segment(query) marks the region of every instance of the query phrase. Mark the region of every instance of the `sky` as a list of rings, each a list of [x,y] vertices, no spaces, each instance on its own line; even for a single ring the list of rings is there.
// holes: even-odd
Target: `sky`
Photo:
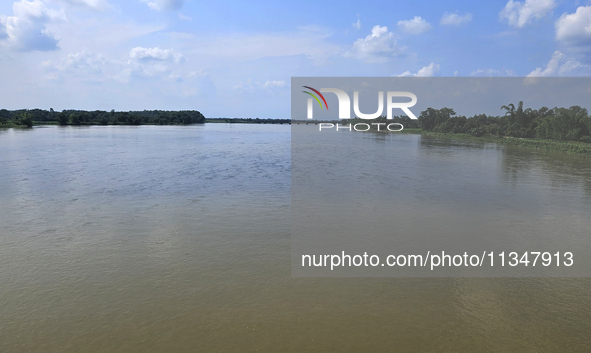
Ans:
[[[289,118],[291,76],[363,76],[382,77],[409,76],[430,77],[591,76],[591,1],[526,0],[522,1],[368,1],[270,1],[116,0],[0,0],[0,108],[12,109],[37,108],[100,110],[189,109],[199,110],[207,117]]]

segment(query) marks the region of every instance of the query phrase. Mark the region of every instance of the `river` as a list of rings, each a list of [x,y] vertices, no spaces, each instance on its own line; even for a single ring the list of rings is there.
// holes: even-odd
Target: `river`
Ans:
[[[291,278],[290,248],[291,156],[289,125],[206,124],[193,126],[87,127],[36,127],[32,130],[0,129],[0,352],[287,352],[438,351],[460,352],[491,351],[581,352],[591,350],[591,280],[583,278]],[[536,190],[527,201],[535,205],[559,202],[558,215],[578,215],[589,210],[591,202],[591,161],[590,157],[476,142],[464,142],[413,135],[383,135],[363,139],[369,147],[406,146],[420,165],[434,175],[449,175],[454,165],[472,163],[461,180],[473,182],[462,196],[466,204],[477,205],[482,198],[512,197],[508,190]],[[426,178],[413,180],[424,186],[417,198],[446,198],[445,178],[432,186]],[[477,186],[483,183],[491,187],[480,191]],[[474,179],[486,174],[487,180]]]

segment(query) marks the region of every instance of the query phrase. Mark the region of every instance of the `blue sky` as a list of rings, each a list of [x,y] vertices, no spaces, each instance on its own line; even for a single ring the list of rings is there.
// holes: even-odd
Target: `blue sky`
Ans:
[[[526,0],[522,1],[415,1],[411,2],[307,1],[290,2],[263,1],[125,0],[20,0],[0,1],[0,108],[86,109],[91,110],[196,109],[211,117],[230,116],[288,118],[290,113],[290,76],[300,76],[591,76],[591,1]]]

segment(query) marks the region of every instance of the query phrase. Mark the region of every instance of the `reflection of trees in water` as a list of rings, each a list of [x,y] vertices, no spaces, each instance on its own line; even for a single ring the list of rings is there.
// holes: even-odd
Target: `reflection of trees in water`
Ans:
[[[427,136],[421,136],[420,141],[421,152],[426,155],[434,155],[440,157],[452,156],[456,154],[468,151],[477,152],[477,151],[498,153],[497,161],[501,164],[502,181],[513,187],[536,183],[544,185],[551,189],[566,188],[575,189],[580,187],[586,196],[587,202],[591,203],[591,156],[579,154],[571,154],[558,151],[546,150],[520,146],[507,145],[471,140],[466,141]],[[490,158],[492,155],[476,154],[484,158]],[[492,159],[489,163],[496,163]]]
[[[424,135],[419,140],[419,153],[429,164],[431,170],[438,170],[454,175],[441,175],[436,179],[454,180],[465,184],[465,191],[470,190],[471,185],[479,188],[475,193],[484,193],[487,188],[504,193],[493,198],[509,198],[517,202],[532,203],[530,207],[534,207],[534,203],[555,204],[577,203],[591,207],[591,156],[517,146],[469,140],[465,141]],[[474,182],[475,177],[480,182]]]
[[[504,150],[502,162],[502,170],[505,181],[515,186],[519,184],[538,183],[547,183],[548,188],[555,189],[568,187],[571,189],[581,187],[587,197],[587,201],[590,202],[591,194],[591,156],[575,154],[546,150],[540,150],[518,146],[504,146]]]
[[[502,149],[502,146],[495,143],[491,143],[486,141],[470,140],[463,140],[425,135],[421,135],[420,142],[420,147],[428,152],[447,153],[460,149],[465,151],[466,149],[471,150],[493,150],[497,151]]]

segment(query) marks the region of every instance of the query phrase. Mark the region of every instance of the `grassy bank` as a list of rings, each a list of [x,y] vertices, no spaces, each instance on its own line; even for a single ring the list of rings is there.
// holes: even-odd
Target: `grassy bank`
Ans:
[[[7,123],[0,125],[0,129],[17,128],[30,128],[25,125],[23,125],[15,124],[11,122],[7,122]]]
[[[423,130],[419,128],[404,128],[400,133],[418,134],[424,133],[423,132]]]
[[[502,136],[486,135],[481,137],[477,137],[467,134],[460,133],[456,134],[449,133],[427,132],[423,131],[420,129],[406,129],[402,132],[411,133],[419,133],[423,135],[460,140],[466,140],[501,143],[508,145],[516,145],[520,146],[538,148],[557,151],[562,151],[576,153],[591,154],[591,144],[589,143],[572,141],[561,141],[545,139],[521,138]]]

